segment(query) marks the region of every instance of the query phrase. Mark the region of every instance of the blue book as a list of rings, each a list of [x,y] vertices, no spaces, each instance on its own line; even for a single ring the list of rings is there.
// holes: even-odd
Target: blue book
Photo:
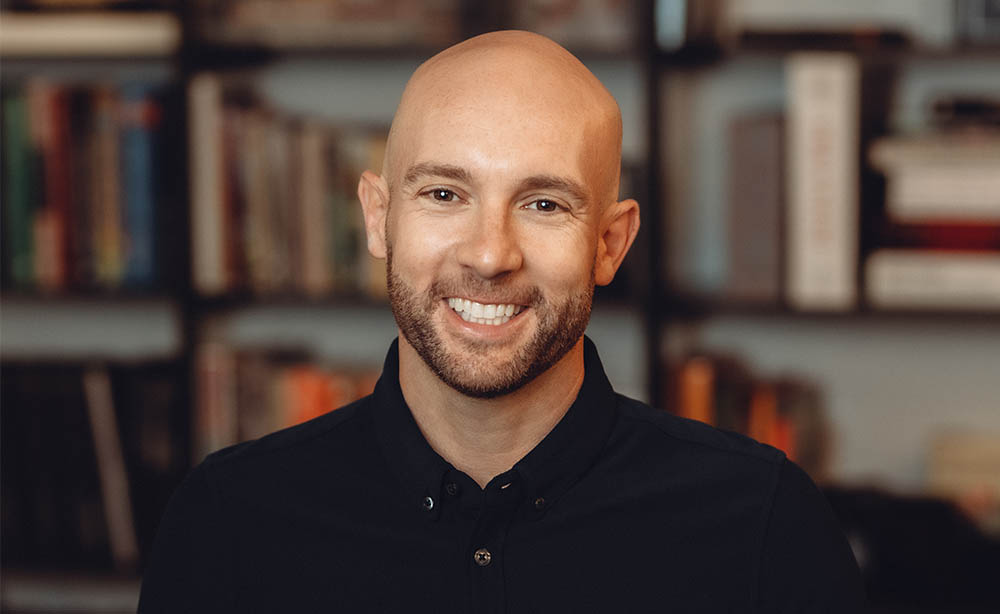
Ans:
[[[140,85],[124,85],[121,92],[122,117],[121,130],[121,177],[124,202],[123,213],[124,233],[127,238],[128,246],[124,276],[125,284],[131,286],[149,286],[155,282],[156,220],[154,161],[154,132],[160,109],[150,94],[148,87]]]

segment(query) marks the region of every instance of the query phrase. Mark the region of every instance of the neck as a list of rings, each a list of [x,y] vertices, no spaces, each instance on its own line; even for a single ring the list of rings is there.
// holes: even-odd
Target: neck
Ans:
[[[557,363],[523,387],[507,395],[488,399],[469,397],[458,392],[440,380],[428,367],[401,333],[399,339],[399,380],[403,395],[424,437],[435,451],[453,466],[470,476],[482,489],[495,476],[508,470],[536,446],[558,423],[574,401],[582,384],[584,375],[583,338]]]

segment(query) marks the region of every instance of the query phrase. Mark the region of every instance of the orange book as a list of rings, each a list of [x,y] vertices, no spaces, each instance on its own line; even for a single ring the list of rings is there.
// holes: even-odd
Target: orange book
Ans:
[[[703,357],[697,357],[689,360],[682,366],[679,379],[679,397],[678,416],[700,421],[715,426],[716,420],[714,400],[715,369],[710,359]]]
[[[761,443],[778,447],[779,435],[779,426],[778,401],[776,391],[772,384],[765,382],[756,384],[751,398],[748,421],[747,435]]]

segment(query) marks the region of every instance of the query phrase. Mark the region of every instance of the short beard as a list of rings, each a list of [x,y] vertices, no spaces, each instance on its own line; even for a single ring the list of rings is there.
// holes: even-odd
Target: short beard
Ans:
[[[592,266],[589,282],[584,290],[558,305],[549,304],[537,287],[523,288],[510,287],[503,281],[487,281],[470,274],[463,280],[436,280],[423,297],[394,273],[391,243],[387,247],[387,287],[393,313],[401,333],[435,375],[453,389],[466,396],[485,399],[503,396],[518,390],[552,367],[576,345],[586,330],[591,312],[594,288],[594,270]],[[474,357],[470,359],[449,354],[439,333],[435,329],[432,319],[443,298],[483,294],[505,297],[501,302],[525,305],[533,309],[538,323],[533,337],[505,363],[498,363],[491,355],[492,343],[459,341]]]

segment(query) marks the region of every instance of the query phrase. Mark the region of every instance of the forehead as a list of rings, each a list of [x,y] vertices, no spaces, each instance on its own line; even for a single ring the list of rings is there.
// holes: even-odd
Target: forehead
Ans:
[[[591,123],[564,104],[547,104],[543,96],[527,99],[508,92],[502,92],[494,96],[477,96],[457,97],[424,107],[424,111],[413,121],[408,134],[404,168],[412,164],[427,161],[458,165],[468,169],[474,174],[502,173],[517,176],[546,173],[572,176],[582,181],[588,175],[587,134],[593,130]]]

